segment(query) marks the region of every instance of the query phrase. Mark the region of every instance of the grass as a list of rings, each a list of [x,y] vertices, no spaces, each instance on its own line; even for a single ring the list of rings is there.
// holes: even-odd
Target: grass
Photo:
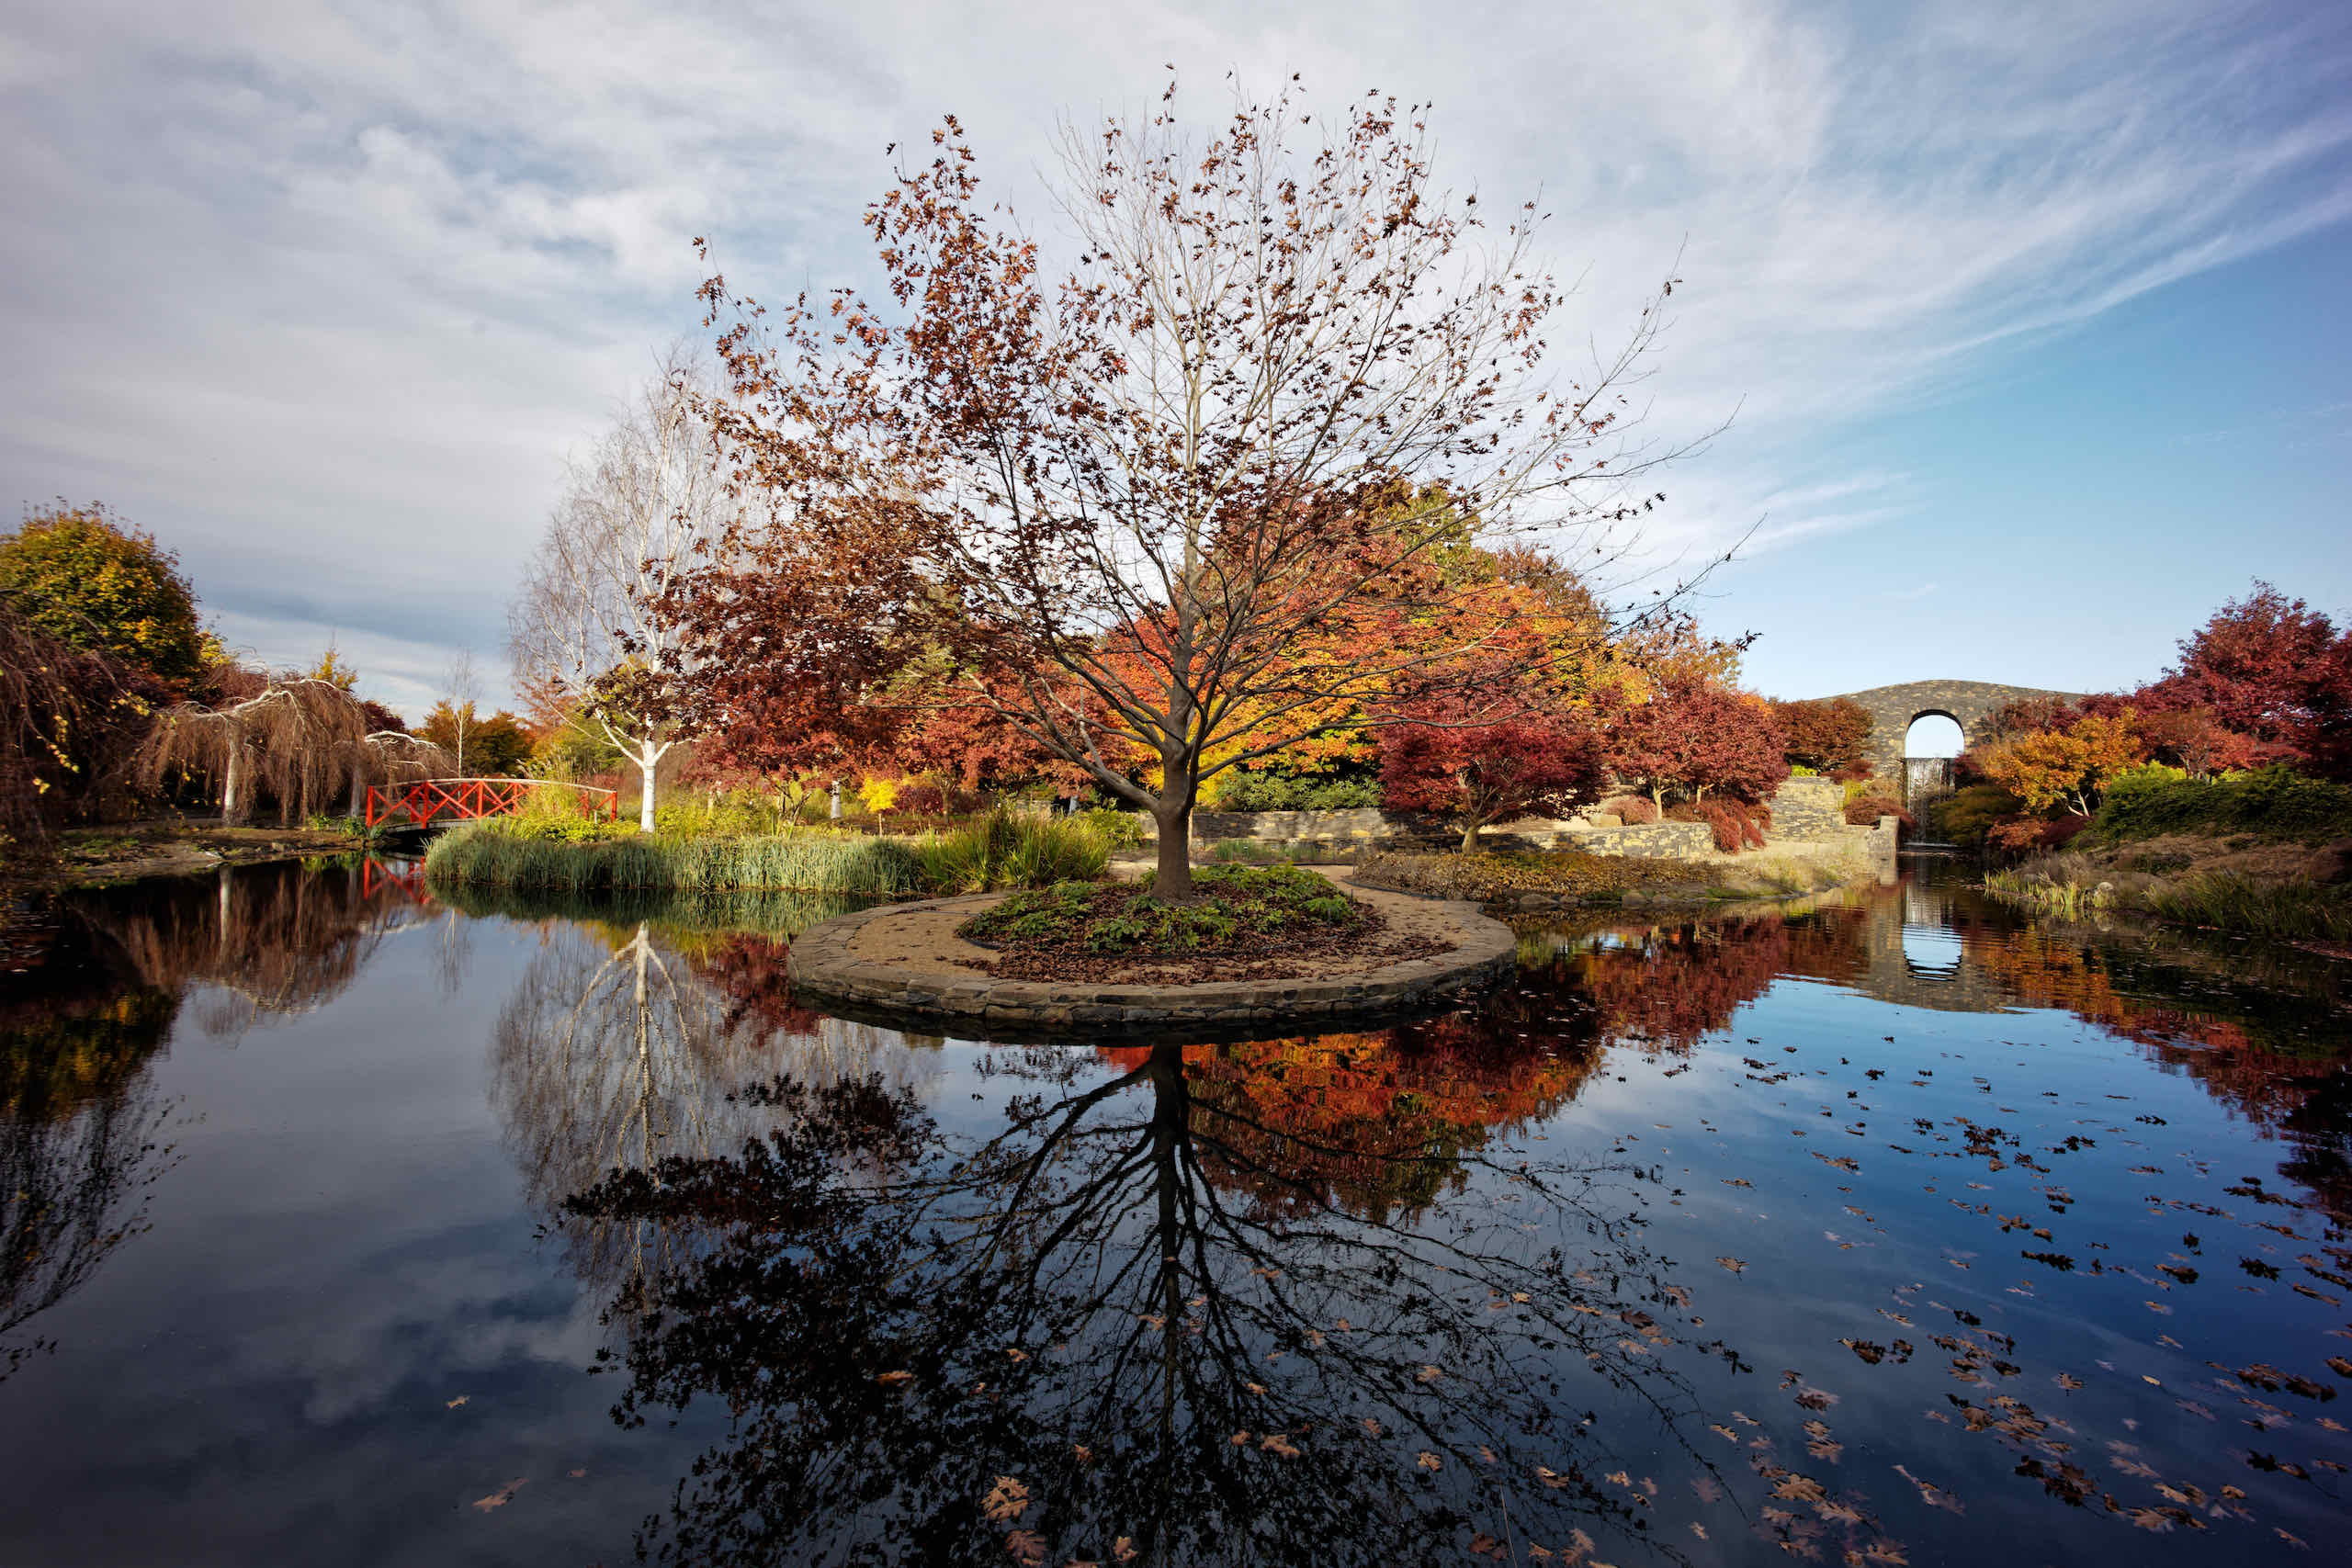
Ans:
[[[925,889],[942,895],[988,891],[1004,887],[1036,887],[1069,882],[1091,882],[1104,874],[1114,847],[1111,832],[1088,818],[1098,816],[1127,820],[1115,813],[1092,813],[1069,818],[1020,816],[1000,811],[966,827],[917,840],[912,849]]]
[[[899,839],[807,829],[761,834],[680,836],[605,830],[558,813],[546,824],[528,817],[467,823],[437,837],[424,859],[431,883],[578,897],[650,891],[699,895],[792,892],[865,898],[944,895],[1091,880],[1103,874],[1113,850],[1113,832],[1085,818],[1059,818],[1000,812],[957,829],[920,839]]]
[[[751,891],[793,891],[866,897],[902,897],[927,891],[912,846],[896,840],[810,832],[743,838],[676,839],[642,835],[581,840],[537,838],[489,820],[463,825],[437,837],[424,858],[427,881],[578,897],[647,890],[712,894]]]
[[[1356,927],[1364,918],[1357,906],[1324,877],[1292,866],[1204,866],[1193,874],[1199,901],[1176,905],[1152,897],[1147,885],[1068,882],[1015,894],[961,925],[957,933],[976,941],[1037,952],[1140,957],[1208,954],[1275,937],[1302,937]]]
[[[2171,874],[2103,867],[2081,854],[2047,856],[2013,869],[1988,872],[1984,886],[1997,897],[2046,918],[2081,919],[2109,912],[2139,913],[2182,924],[2283,941],[2352,942],[2352,889],[2219,869]]]

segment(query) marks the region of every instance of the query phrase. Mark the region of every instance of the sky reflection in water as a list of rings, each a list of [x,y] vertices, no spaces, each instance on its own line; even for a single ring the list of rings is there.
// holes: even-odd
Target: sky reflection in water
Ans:
[[[775,939],[830,911],[797,904],[610,911],[602,923],[446,910],[372,871],[278,867],[71,901],[0,974],[0,1559],[85,1562],[1963,1562],[1998,1553],[2271,1562],[2340,1551],[2352,1350],[2344,965],[2177,934],[2023,926],[1927,878],[1808,915],[1525,932],[1521,978],[1482,1008],[1372,1032],[1184,1049],[993,1047],[907,1037],[796,1008]]]

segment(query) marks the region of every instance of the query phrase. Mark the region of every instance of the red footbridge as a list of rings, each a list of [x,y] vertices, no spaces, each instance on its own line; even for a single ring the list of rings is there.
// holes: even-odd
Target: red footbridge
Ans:
[[[618,795],[616,791],[553,781],[507,778],[447,778],[418,781],[403,784],[367,788],[364,817],[368,826],[419,827],[511,814],[520,810],[533,790],[571,791],[584,816],[617,821]]]

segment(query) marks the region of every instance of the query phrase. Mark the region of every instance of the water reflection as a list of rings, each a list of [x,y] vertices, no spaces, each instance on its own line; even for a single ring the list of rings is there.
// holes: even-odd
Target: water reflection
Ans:
[[[781,898],[554,908],[511,899],[453,908],[368,869],[275,867],[62,901],[0,1011],[0,1353],[19,1360],[46,1335],[105,1357],[109,1387],[174,1388],[176,1325],[240,1321],[252,1298],[92,1303],[150,1262],[105,1264],[141,1229],[175,1139],[213,1139],[243,1274],[338,1224],[397,1228],[308,1282],[339,1302],[464,1264],[499,1280],[476,1317],[442,1324],[431,1288],[386,1294],[408,1337],[496,1340],[509,1311],[571,1326],[538,1374],[619,1414],[590,1479],[573,1479],[590,1409],[534,1403],[520,1373],[439,1388],[393,1377],[303,1438],[386,1478],[387,1517],[481,1526],[438,1554],[531,1559],[559,1506],[582,1561],[605,1557],[684,1480],[640,1544],[667,1562],[1929,1562],[2034,1546],[2050,1562],[2112,1553],[2249,1562],[2333,1538],[2352,1449],[2335,1395],[2352,1377],[2352,1040],[2342,965],[2163,928],[2031,925],[1939,880],[1700,919],[1644,909],[1523,929],[1519,976],[1478,1005],[1378,1031],[1194,1046],[995,1047],[907,1038],[799,1007],[784,978],[789,940],[837,907]],[[282,1418],[282,1372],[266,1335],[240,1377],[170,1404],[187,1450]],[[437,1231],[435,1187],[356,1210],[315,1196],[411,1168],[419,1138],[448,1137],[466,1201]],[[337,1126],[354,1175],[280,1154],[275,1136],[354,1082],[404,1089]],[[179,1029],[227,1038],[308,1012],[300,1050],[188,1052],[169,1066],[181,1114],[153,1087]],[[9,1384],[17,1450],[45,1449],[62,1379],[41,1371]],[[57,1461],[57,1473],[118,1478],[111,1431]],[[446,1495],[399,1476],[447,1465],[455,1431],[475,1445]],[[603,1317],[610,1383],[579,1380]],[[624,1461],[639,1491],[596,1501]],[[352,997],[371,963],[398,981]]]
[[[1642,1506],[1601,1483],[1620,1439],[1592,1428],[1580,1382],[1592,1377],[1637,1403],[1694,1467],[1689,1391],[1658,1352],[1697,1332],[1634,1208],[1656,1174],[1606,1157],[1536,1163],[1488,1152],[1458,1057],[1385,1068],[1364,1059],[1410,1045],[1362,1042],[1120,1053],[1114,1075],[1089,1073],[1082,1058],[1026,1054],[1035,1087],[1012,1099],[1001,1131],[983,1139],[946,1132],[909,1095],[869,1080],[812,1089],[781,1077],[763,1097],[786,1124],[730,1158],[673,1160],[607,1179],[565,1202],[572,1224],[650,1221],[679,1233],[655,1314],[629,1322],[624,1422],[717,1398],[733,1416],[729,1440],[696,1460],[675,1509],[640,1544],[665,1562],[871,1561],[1419,1562],[1510,1540],[1570,1554],[1647,1532]],[[1573,1066],[1532,1094],[1572,1092]]]
[[[535,1206],[548,1212],[566,1195],[610,1173],[651,1170],[663,1159],[707,1157],[739,1148],[774,1122],[774,1109],[742,1090],[762,1083],[786,1060],[804,1084],[873,1078],[903,1089],[929,1077],[928,1053],[904,1037],[791,1007],[782,981],[781,945],[761,937],[680,932],[641,919],[631,927],[548,922],[540,947],[497,1020],[492,1048],[492,1099]],[[631,1222],[564,1228],[576,1267],[641,1305],[648,1282],[664,1263],[667,1231]]]

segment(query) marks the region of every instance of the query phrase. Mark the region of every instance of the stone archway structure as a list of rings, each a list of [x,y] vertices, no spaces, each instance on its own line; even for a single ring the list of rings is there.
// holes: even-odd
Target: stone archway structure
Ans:
[[[2055,698],[2073,703],[2086,694],[1969,681],[1931,680],[1901,683],[1841,694],[1865,710],[1872,719],[1871,759],[1879,776],[1900,780],[1904,773],[1905,745],[1910,725],[1920,717],[1939,715],[1951,718],[1962,729],[1966,745],[1973,747],[1990,740],[1990,721],[2003,708],[2013,702]]]

